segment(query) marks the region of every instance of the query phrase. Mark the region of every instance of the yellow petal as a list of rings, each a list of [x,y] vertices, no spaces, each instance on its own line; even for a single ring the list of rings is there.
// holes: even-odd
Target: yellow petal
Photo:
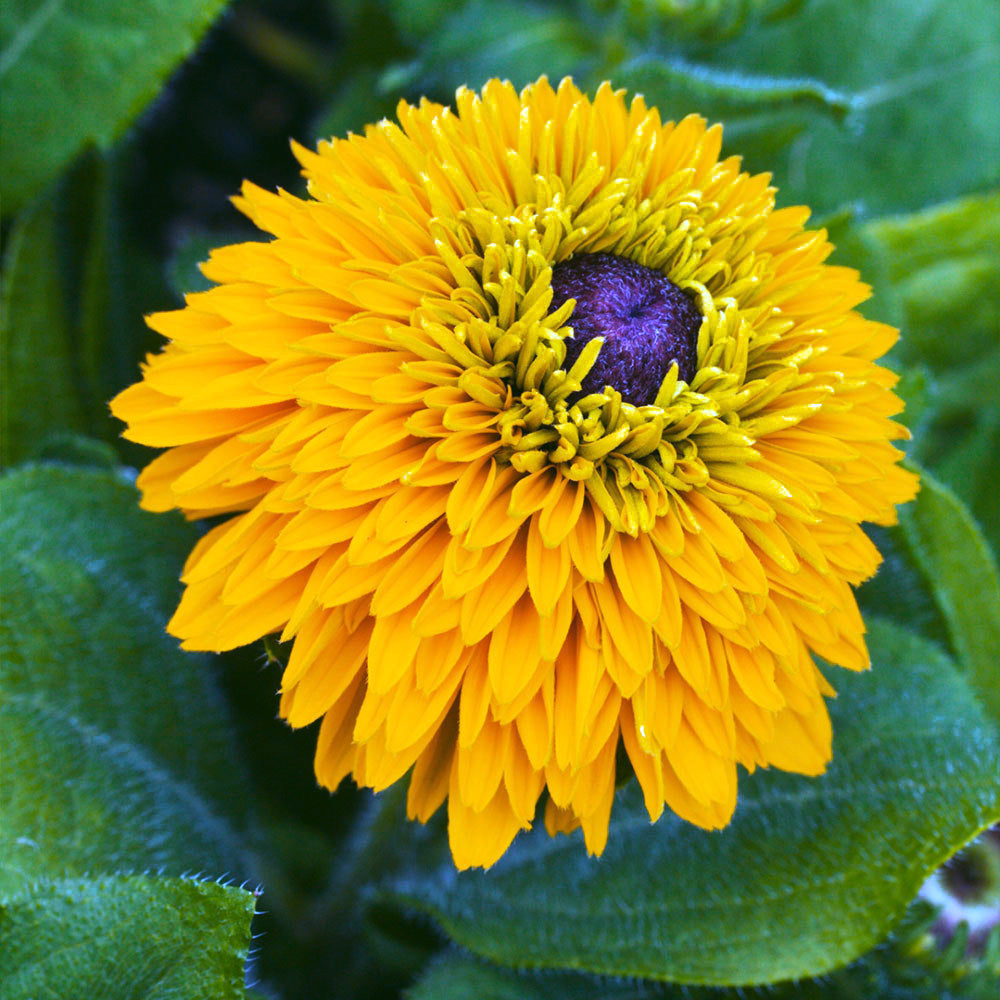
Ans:
[[[369,690],[377,694],[388,693],[401,679],[404,673],[413,666],[421,638],[410,628],[414,610],[412,605],[393,614],[375,617],[370,639],[367,658],[367,681]]]
[[[458,747],[456,764],[459,795],[464,804],[477,812],[483,810],[494,796],[502,778],[504,744],[508,737],[506,730],[490,719],[486,719],[476,739],[469,745]]]
[[[659,618],[663,596],[659,558],[648,536],[644,534],[634,539],[619,534],[615,536],[610,553],[610,559],[617,586],[627,605],[644,621],[652,624]]]
[[[629,701],[622,703],[621,733],[624,746],[643,793],[644,801],[651,822],[655,822],[662,813],[664,802],[663,777],[660,751],[651,753],[642,747],[640,740],[639,727],[636,722]]]
[[[359,673],[336,702],[327,710],[319,731],[314,761],[314,767],[318,783],[331,790],[335,790],[342,780],[354,769],[356,748],[352,738],[353,722],[365,693]]]
[[[553,722],[554,672],[550,672],[537,692],[516,718],[516,723],[519,737],[532,767],[540,771],[546,766],[552,752]]]
[[[426,823],[441,805],[447,797],[453,758],[456,748],[456,724],[452,712],[418,757],[411,774],[407,798],[407,817]]]
[[[464,641],[471,645],[479,642],[495,628],[524,592],[527,585],[526,568],[526,543],[519,535],[510,551],[510,557],[501,563],[493,576],[465,595],[462,600],[460,621]]]
[[[509,704],[519,698],[532,681],[541,657],[539,634],[538,615],[526,595],[521,597],[511,610],[493,630],[489,640],[488,663],[493,698],[500,705]]]
[[[531,597],[540,616],[551,616],[567,587],[571,566],[571,560],[567,547],[548,548],[544,545],[538,523],[538,515],[534,515],[529,524],[527,542],[527,582]]]
[[[501,784],[488,804],[480,811],[474,810],[464,803],[459,793],[457,778],[457,766],[453,764],[448,799],[448,829],[449,843],[456,868],[461,870],[473,867],[488,867],[495,863],[507,848],[523,824],[511,807],[505,786]]]
[[[329,710],[362,673],[372,629],[372,621],[367,621],[352,633],[342,626],[333,645],[327,647],[322,658],[316,658],[305,670],[295,686],[295,698],[292,711],[287,720],[294,729],[310,724]]]

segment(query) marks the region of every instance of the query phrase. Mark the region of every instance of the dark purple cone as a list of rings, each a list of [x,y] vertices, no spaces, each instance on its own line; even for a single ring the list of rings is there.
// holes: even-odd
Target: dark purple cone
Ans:
[[[678,362],[680,379],[690,381],[696,370],[696,341],[702,317],[693,300],[660,272],[622,257],[605,253],[581,254],[554,266],[552,276],[553,300],[549,311],[554,311],[568,299],[576,299],[576,306],[568,322],[576,337],[566,340],[567,354],[564,366],[568,371],[588,341],[597,336],[605,337],[598,359],[583,381],[580,396],[601,391],[606,384],[620,391],[623,399],[636,405],[652,404],[671,363]]]

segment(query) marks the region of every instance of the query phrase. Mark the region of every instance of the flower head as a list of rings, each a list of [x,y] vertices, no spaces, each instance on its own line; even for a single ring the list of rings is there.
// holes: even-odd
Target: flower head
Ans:
[[[321,720],[315,762],[317,778],[332,789],[347,775],[378,791],[409,774],[409,814],[425,821],[447,798],[450,842],[457,866],[491,865],[534,816],[543,791],[549,832],[582,827],[588,849],[599,854],[606,841],[619,746],[624,747],[654,821],[665,805],[702,828],[725,826],[736,806],[737,764],[819,774],[830,757],[829,687],[811,654],[854,670],[869,664],[852,587],[874,573],[880,558],[859,522],[890,523],[917,485],[898,465],[895,376],[875,363],[898,333],[853,311],[869,293],[854,271],[823,264],[831,249],[824,232],[804,230],[807,208],[776,209],[768,175],[742,174],[738,158],[719,159],[721,130],[694,116],[663,125],[656,110],[603,84],[591,101],[566,79],[554,90],[544,78],[520,92],[500,81],[457,93],[455,107],[399,104],[398,117],[312,151],[294,146],[310,187],[306,199],[245,185],[236,205],[275,239],[220,248],[203,268],[217,286],[147,321],[170,342],[112,404],[130,439],[167,449],[139,477],[148,510],[179,508],[191,517],[232,514],[199,541],[184,568],[185,594],[168,628],[190,649],[226,650],[275,632],[293,643],[282,681],[281,713],[295,727]]]

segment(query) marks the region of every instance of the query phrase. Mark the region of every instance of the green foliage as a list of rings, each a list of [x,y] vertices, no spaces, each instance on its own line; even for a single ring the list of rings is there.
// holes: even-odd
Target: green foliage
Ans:
[[[248,877],[253,872],[238,831],[246,826],[248,798],[232,743],[226,711],[214,687],[208,658],[182,653],[161,628],[176,597],[181,554],[190,547],[195,533],[178,518],[156,518],[137,509],[135,489],[118,475],[93,470],[40,466],[25,468],[0,480],[0,569],[4,602],[0,650],[0,706],[5,742],[0,798],[4,822],[0,836],[0,891],[16,889],[25,878],[150,869],[180,873],[197,869]]]
[[[859,267],[874,287],[873,315],[900,327],[903,335],[897,354],[900,363],[924,370],[928,378],[927,400],[918,425],[910,422],[916,433],[915,454],[941,476],[974,511],[995,549],[1000,543],[1000,491],[996,487],[996,455],[1000,449],[1000,404],[994,391],[1000,376],[1000,254],[1000,193],[994,192],[960,199],[907,215],[875,220],[834,234],[840,245],[839,258]]]
[[[999,543],[1000,237],[1000,22],[996,0],[704,0],[403,0],[286,4],[278,0],[237,0],[199,54],[133,129],[126,130],[223,5],[222,0],[15,0],[0,11],[4,213],[16,212],[3,246],[0,444],[6,465],[41,459],[0,481],[0,741],[0,997],[242,997],[251,894],[177,876],[189,871],[263,880],[262,997],[391,997],[410,982],[412,1000],[473,998],[861,1000],[992,1000],[1000,970],[1000,935],[970,946],[962,930],[940,947],[925,907],[906,907],[926,875],[998,816],[1000,600],[995,550]],[[606,854],[588,859],[580,838],[528,834],[492,872],[454,873],[440,814],[424,828],[404,821],[400,786],[374,799],[346,789],[332,799],[312,786],[313,731],[292,734],[274,719],[278,665],[260,666],[259,650],[219,658],[182,654],[162,629],[179,596],[178,570],[198,531],[177,518],[142,514],[120,464],[148,461],[107,416],[106,400],[135,377],[142,354],[159,346],[140,318],[204,284],[195,264],[216,244],[250,238],[223,203],[243,177],[293,190],[301,183],[284,139],[340,135],[392,113],[398,98],[450,100],[454,88],[501,76],[521,85],[542,74],[641,90],[670,119],[695,111],[725,124],[725,148],[752,169],[773,171],[781,203],[807,202],[830,229],[838,262],[859,268],[875,292],[864,312],[903,330],[894,358],[924,489],[893,529],[872,529],[886,565],[860,596],[871,633],[872,673],[834,673],[835,758],[819,780],[762,772],[742,780],[735,822],[722,834],[704,834],[668,816],[650,827],[634,783],[620,789]],[[766,989],[691,984],[771,982]]]
[[[83,421],[69,342],[70,323],[65,310],[58,273],[50,264],[57,257],[56,204],[47,198],[25,213],[13,230],[5,257],[0,308],[0,381],[4,388],[0,412],[0,443],[3,465],[23,459],[49,433],[58,429],[82,429]]]
[[[1000,722],[1000,687],[997,683],[997,663],[1000,659],[1000,575],[994,553],[971,513],[953,491],[925,470],[921,471],[921,490],[916,499],[899,511],[900,524],[890,531],[876,531],[876,542],[886,560],[877,577],[862,588],[859,599],[865,613],[891,615],[948,649],[966,674],[984,710]]]
[[[430,965],[407,995],[408,1000],[545,1000],[553,996],[565,1000],[723,1000],[736,996],[763,1000],[937,1000],[994,1000],[1000,969],[1000,932],[990,939],[989,953],[970,961],[959,947],[938,948],[928,931],[936,918],[936,909],[922,902],[913,905],[899,926],[883,943],[855,962],[822,978],[784,983],[762,989],[744,989],[738,994],[722,988],[679,986],[674,984],[599,976],[578,972],[551,970],[514,970],[452,949]]]
[[[244,973],[254,901],[253,893],[208,882],[140,876],[39,880],[23,893],[0,904],[0,992],[6,1000],[78,1000],[81,996],[93,1000],[237,1000],[244,997]]]
[[[404,36],[417,39],[428,36],[436,31],[441,22],[456,5],[449,0],[401,0],[391,5],[393,18],[399,27]]]
[[[924,472],[921,492],[916,502],[901,510],[901,527],[914,561],[924,573],[927,589],[932,593],[947,624],[949,638],[959,662],[963,664],[982,704],[1000,725],[1000,686],[997,682],[997,665],[1000,661],[1000,578],[995,557],[968,511],[952,491]]]
[[[382,71],[365,66],[354,74],[343,84],[334,100],[328,102],[312,128],[313,135],[319,140],[327,140],[332,137],[343,137],[350,133],[363,134],[365,125],[392,116],[396,101],[392,85],[395,80],[384,81]]]
[[[452,10],[423,36],[417,59],[394,69],[389,78],[395,88],[408,91],[417,89],[440,93],[447,99],[457,86],[464,84],[476,87],[493,76],[509,79],[519,87],[538,77],[540,66],[555,80],[572,73],[596,56],[597,38],[585,30],[585,24],[575,12],[560,5],[545,5],[509,0],[472,0]],[[411,12],[409,26],[417,28]]]
[[[0,455],[5,466],[51,453],[60,435],[70,431],[115,441],[118,430],[108,418],[107,400],[133,379],[138,357],[159,344],[142,322],[142,313],[171,304],[161,264],[151,266],[147,251],[127,249],[119,211],[121,173],[117,154],[90,153],[80,157],[72,171],[18,216],[5,254],[0,317],[0,378],[4,389],[0,414]],[[142,456],[144,450],[126,444],[127,457]]]
[[[1000,240],[1000,193],[994,192],[959,199],[908,215],[875,220],[863,225],[851,236],[863,246],[870,277],[886,295],[895,310],[893,318],[907,332],[898,352],[901,361],[926,364],[941,376],[966,368],[997,348],[995,334],[1000,325],[1000,302],[995,291],[1000,280],[1000,263],[994,250]]]
[[[5,148],[1,190],[5,213],[22,206],[49,183],[88,142],[107,148],[154,95],[168,72],[185,56],[222,7],[224,0],[134,0],[126,5],[110,0],[11,0],[0,10],[0,84],[5,88],[0,121]]]
[[[596,7],[606,10],[623,10],[628,23],[638,32],[650,32],[662,38],[692,38],[718,41],[738,35],[753,17],[776,20],[800,8],[802,0],[679,0],[628,0],[618,3],[613,0],[597,0]]]
[[[77,466],[98,468],[107,471],[116,471],[119,463],[117,454],[112,446],[104,442],[66,431],[56,431],[47,437],[44,444],[36,454],[41,461],[57,462]]]
[[[410,874],[387,894],[433,916],[459,944],[498,963],[523,967],[570,968],[691,983],[750,984],[813,975],[841,965],[876,944],[899,918],[926,875],[983,828],[1000,818],[1000,741],[953,662],[932,645],[889,623],[876,623],[870,634],[873,676],[836,674],[839,697],[831,706],[835,731],[834,759],[822,781],[769,772],[741,778],[741,800],[730,827],[710,836],[669,815],[650,825],[634,781],[618,793],[607,847],[599,862],[587,858],[579,835],[550,840],[543,830],[526,836],[489,872]]]
[[[984,15],[980,0],[935,0],[917,6],[905,0],[818,0],[796,8],[792,17],[750,18],[744,31],[719,45],[708,39],[693,45],[673,45],[665,38],[663,52],[642,53],[613,72],[617,83],[640,89],[670,117],[697,110],[728,125],[728,143],[733,151],[744,154],[751,169],[773,171],[786,204],[804,201],[820,214],[849,204],[864,216],[910,209],[996,184],[1000,176],[1000,109],[992,96],[1000,80],[1000,18]],[[657,65],[666,56],[665,73]]]
[[[174,598],[181,553],[191,545],[193,532],[178,519],[152,517],[137,509],[135,489],[117,474],[95,468],[27,467],[0,480],[0,587],[4,595],[0,645],[0,727],[4,742],[0,790],[0,991],[4,997],[240,997],[255,898],[248,892],[190,880],[114,875],[142,869],[176,873],[206,869],[246,877],[253,867],[244,838],[249,800],[207,659],[180,653],[161,627]]]

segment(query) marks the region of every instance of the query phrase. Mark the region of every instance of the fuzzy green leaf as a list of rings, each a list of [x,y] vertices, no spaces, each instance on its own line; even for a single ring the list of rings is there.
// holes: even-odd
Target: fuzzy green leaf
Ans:
[[[14,898],[0,904],[0,994],[7,1000],[77,1000],[83,996],[91,1000],[237,1000],[244,997],[244,968],[248,951],[255,896],[245,890],[189,879],[122,876],[113,877],[42,880]]]
[[[972,509],[995,551],[1000,550],[1000,491],[997,487],[997,457],[1000,453],[1000,406],[984,403],[981,409],[974,413],[970,422],[963,422],[957,414],[945,426],[935,425],[935,440],[928,441],[920,450],[920,456]],[[993,386],[1000,384],[1000,365],[993,365]]]
[[[634,781],[618,793],[607,848],[601,859],[587,858],[579,835],[550,840],[542,829],[523,837],[490,872],[412,874],[385,890],[388,898],[432,915],[460,945],[504,965],[571,969],[693,983],[732,985],[768,982],[823,973],[870,949],[900,917],[926,875],[1000,815],[1000,739],[956,666],[933,645],[885,622],[871,630],[872,674],[835,674],[840,696],[831,706],[835,733],[834,758],[827,775],[816,780],[772,772],[741,777],[741,798],[731,825],[720,833],[705,833],[668,814],[650,826]]]
[[[50,182],[88,142],[107,148],[154,95],[168,72],[186,56],[222,7],[225,0],[133,0],[125,4],[112,0],[8,0],[0,9],[0,85],[4,92],[0,121],[5,146],[4,167],[0,189],[5,212],[16,210]]]
[[[944,950],[927,932],[934,919],[935,909],[920,900],[909,909],[901,925],[882,944],[852,964],[820,978],[779,983],[749,994],[767,1000],[872,1000],[879,997],[902,1000],[995,1000],[998,971],[997,954],[967,957],[952,947]],[[557,970],[518,970],[502,967],[453,949],[436,958],[407,993],[407,1000],[547,1000],[553,996],[563,1000],[745,1000],[748,991],[713,987],[695,987],[647,980],[623,979]]]
[[[642,35],[658,32],[667,37],[699,38],[705,41],[716,41],[736,37],[751,23],[758,21],[775,21],[794,14],[800,9],[802,0],[702,0],[696,4],[688,0],[626,0],[625,4],[617,0],[590,0],[590,4],[600,9],[623,9],[630,29]]]
[[[135,487],[107,471],[39,466],[21,469],[0,480],[0,583],[4,595],[0,650],[0,725],[4,743],[0,763],[0,892],[18,889],[25,879],[129,870],[201,871],[247,877],[251,870],[239,831],[247,825],[249,800],[230,738],[227,715],[214,688],[209,658],[181,653],[162,627],[176,598],[181,555],[193,543],[193,530],[178,518],[149,515],[138,509]]]
[[[951,644],[982,704],[1000,726],[1000,575],[995,557],[965,505],[949,488],[924,472],[921,481],[921,489],[916,501],[900,509],[900,527],[915,563],[922,570],[925,586],[933,596],[946,623]]]
[[[452,11],[425,40],[417,59],[410,64],[394,67],[383,79],[383,90],[415,88],[447,95],[460,85],[478,87],[493,77],[509,79],[517,86],[523,86],[546,72],[554,81],[577,70],[583,61],[593,55],[597,40],[588,33],[582,21],[570,10],[510,0],[471,0]]]
[[[665,32],[654,55],[644,43],[639,57],[609,72],[616,84],[639,90],[669,118],[695,111],[727,124],[727,148],[745,156],[752,170],[773,170],[785,204],[803,201],[822,214],[850,204],[865,216],[916,208],[994,185],[1000,175],[1000,104],[994,98],[1000,86],[1000,18],[984,15],[980,0],[934,0],[916,5],[908,0],[817,0],[782,18],[750,18],[745,30],[720,44],[708,33],[700,43],[684,43]]]
[[[897,524],[891,528],[869,526],[867,532],[883,557],[883,561],[874,577],[865,582],[857,592],[858,604],[865,622],[879,616],[903,625],[910,631],[932,641],[946,651],[951,647],[948,626],[905,537]]]

